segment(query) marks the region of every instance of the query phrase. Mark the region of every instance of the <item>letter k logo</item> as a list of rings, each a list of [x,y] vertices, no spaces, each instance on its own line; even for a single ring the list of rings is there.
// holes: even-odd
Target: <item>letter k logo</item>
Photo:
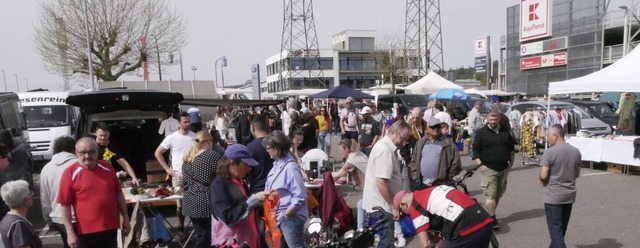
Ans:
[[[529,15],[528,20],[531,21],[538,20],[539,18],[536,13],[536,11],[539,5],[539,3],[537,3],[529,5]]]

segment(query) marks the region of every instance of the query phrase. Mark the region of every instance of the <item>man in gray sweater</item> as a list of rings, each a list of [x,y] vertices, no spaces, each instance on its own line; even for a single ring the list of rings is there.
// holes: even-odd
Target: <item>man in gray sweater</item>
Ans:
[[[60,204],[56,202],[61,177],[65,169],[77,161],[76,155],[74,154],[76,141],[72,138],[68,136],[63,136],[56,139],[54,143],[53,150],[54,154],[50,162],[45,165],[42,170],[40,180],[40,188],[42,212],[43,217],[50,227],[57,229],[62,239],[65,248],[69,248],[67,241],[66,229],[63,223],[62,216],[60,208]],[[75,220],[72,215],[74,222],[74,230],[75,228]]]

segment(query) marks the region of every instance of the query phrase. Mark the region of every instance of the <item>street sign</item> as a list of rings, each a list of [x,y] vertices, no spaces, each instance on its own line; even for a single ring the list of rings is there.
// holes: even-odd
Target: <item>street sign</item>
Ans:
[[[487,68],[487,57],[485,56],[481,57],[476,57],[475,60],[475,69],[476,73],[482,72],[486,72]]]
[[[534,42],[523,44],[521,44],[520,53],[521,56],[525,56],[530,55],[547,52],[566,49],[567,47],[567,37],[566,36],[562,37],[556,38],[543,41]]]
[[[567,65],[567,52],[562,52],[560,53],[550,54],[539,56],[535,56],[531,57],[521,58],[520,63],[520,69],[523,70],[535,69],[540,68],[558,66]]]

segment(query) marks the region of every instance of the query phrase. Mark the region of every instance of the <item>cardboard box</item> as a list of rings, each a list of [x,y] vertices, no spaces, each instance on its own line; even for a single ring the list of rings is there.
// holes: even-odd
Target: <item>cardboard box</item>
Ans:
[[[624,170],[624,165],[617,164],[611,163],[607,163],[607,171],[610,172],[616,173],[618,174],[622,174]]]
[[[147,177],[147,182],[150,183],[163,183],[168,181],[167,179],[167,175],[166,171],[165,171],[157,160],[149,160],[144,164],[146,165]]]

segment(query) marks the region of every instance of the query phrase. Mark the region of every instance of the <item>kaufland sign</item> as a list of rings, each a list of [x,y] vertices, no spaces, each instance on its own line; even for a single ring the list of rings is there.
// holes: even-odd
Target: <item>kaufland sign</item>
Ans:
[[[551,36],[551,8],[552,4],[551,0],[521,0],[520,11],[520,41],[523,41],[541,38]]]

